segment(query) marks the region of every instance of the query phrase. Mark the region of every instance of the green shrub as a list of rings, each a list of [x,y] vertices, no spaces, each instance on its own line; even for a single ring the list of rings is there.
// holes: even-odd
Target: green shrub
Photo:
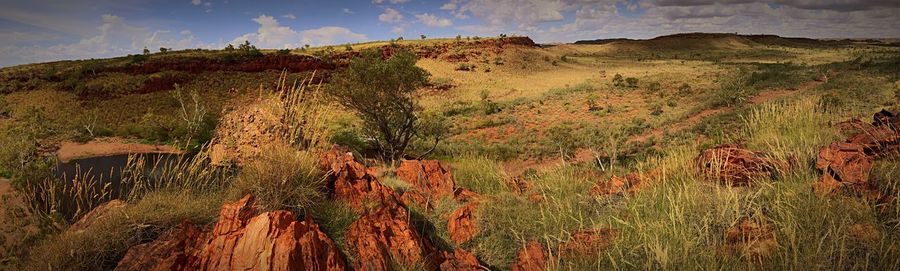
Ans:
[[[637,88],[639,80],[637,78],[631,77],[627,77],[629,78],[625,78],[625,85],[630,88]]]

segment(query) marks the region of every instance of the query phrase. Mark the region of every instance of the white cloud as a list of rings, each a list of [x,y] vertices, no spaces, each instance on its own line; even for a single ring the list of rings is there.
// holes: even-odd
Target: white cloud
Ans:
[[[455,3],[446,3],[439,8],[442,10],[455,10],[457,6],[456,5]]]
[[[354,12],[348,8],[343,8],[342,12],[346,14],[353,14],[356,12]]]
[[[199,6],[199,5],[203,4],[203,1],[201,0],[191,0],[191,4]]]
[[[404,34],[405,30],[403,27],[397,26],[392,28],[391,32],[396,34],[400,34],[400,35]]]
[[[414,16],[422,23],[430,27],[445,27],[450,26],[453,24],[451,20],[445,18],[441,18],[431,14],[428,13],[418,14]]]
[[[403,20],[403,16],[397,10],[390,8],[385,8],[383,13],[379,15],[379,21],[393,23],[399,22]]]
[[[280,17],[293,20],[297,19],[296,18],[296,16],[292,14],[285,14]]]
[[[280,25],[274,17],[265,15],[262,15],[252,20],[260,25],[256,32],[244,34],[232,40],[231,44],[239,44],[248,41],[260,48],[296,48],[303,44],[318,45],[354,42],[367,39],[367,35],[355,33],[346,28],[333,26],[328,26],[319,28],[300,31],[295,31],[289,27]]]

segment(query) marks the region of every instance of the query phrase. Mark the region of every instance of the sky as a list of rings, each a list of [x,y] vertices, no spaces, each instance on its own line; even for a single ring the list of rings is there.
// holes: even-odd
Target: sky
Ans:
[[[274,0],[144,0],[0,0],[0,67],[28,63],[70,59],[102,58],[141,53],[145,47],[155,52],[161,47],[177,49],[196,48],[214,49],[247,41],[261,48],[296,48],[308,44],[312,46],[403,38],[469,36],[526,35],[541,43],[571,42],[584,39],[619,38],[650,38],[662,35],[689,32],[717,32],[751,34],[772,34],[795,37],[830,38],[900,38],[900,0],[785,0],[769,1],[735,0],[714,1],[706,0],[377,0],[278,1]]]

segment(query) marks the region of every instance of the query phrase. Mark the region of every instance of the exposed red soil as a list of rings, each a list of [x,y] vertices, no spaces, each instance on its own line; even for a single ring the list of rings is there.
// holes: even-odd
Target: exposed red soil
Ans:
[[[588,229],[572,233],[571,239],[559,245],[559,255],[565,257],[589,257],[606,248],[611,244],[616,235],[616,231],[611,229]]]
[[[517,252],[517,258],[511,269],[513,271],[539,271],[546,270],[548,263],[548,257],[546,249],[539,243],[531,240],[524,248]]]
[[[592,187],[591,191],[591,195],[598,196],[617,195],[625,193],[633,193],[642,187],[648,184],[650,178],[636,173],[626,174],[626,177],[612,176],[608,180],[599,182]]]
[[[746,218],[739,220],[738,224],[731,227],[726,230],[724,238],[726,242],[724,246],[720,248],[720,251],[734,255],[739,255],[747,259],[757,260],[765,257],[775,250],[778,245],[774,233],[774,225],[769,222],[762,222]]]

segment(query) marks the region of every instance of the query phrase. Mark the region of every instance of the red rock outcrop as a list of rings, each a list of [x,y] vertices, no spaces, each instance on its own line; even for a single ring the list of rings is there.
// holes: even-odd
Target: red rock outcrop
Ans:
[[[358,212],[362,212],[382,206],[392,207],[403,206],[400,196],[390,188],[383,185],[377,180],[376,176],[363,165],[354,161],[347,161],[332,177],[333,197],[346,203],[352,208]]]
[[[131,248],[117,269],[124,270],[348,270],[347,266],[343,257],[331,239],[326,236],[312,220],[297,221],[293,213],[286,211],[275,211],[257,215],[253,203],[253,198],[248,195],[236,203],[226,204],[221,210],[219,220],[210,233],[199,233],[193,226],[183,225],[165,234],[153,242]]]
[[[751,151],[734,144],[723,144],[710,149],[705,150],[697,157],[696,161],[699,168],[706,178],[718,181],[722,183],[737,186],[748,185],[757,180],[770,178],[774,174],[776,170],[774,163],[770,159],[766,158],[764,153]]]
[[[489,270],[481,265],[475,255],[465,250],[458,249],[453,252],[444,252],[442,258],[444,259],[438,268],[442,271],[478,271]]]
[[[452,173],[440,162],[436,160],[402,160],[396,172],[399,179],[408,183],[413,187],[435,198],[454,195],[455,183]]]
[[[345,163],[354,161],[353,155],[348,147],[343,146],[335,144],[336,145],[332,145],[331,149],[323,153],[319,158],[319,165],[322,170],[327,171],[333,172],[338,172]]]
[[[477,228],[475,213],[479,202],[472,202],[458,208],[451,213],[448,223],[448,228],[451,239],[455,244],[461,244],[470,240],[478,233],[478,226]]]
[[[419,234],[409,222],[408,212],[402,207],[396,206],[394,207],[382,207],[366,214],[351,224],[350,228],[347,234],[347,238],[350,249],[356,256],[353,265],[356,270],[392,270],[392,264],[398,264],[403,266],[433,269],[439,267],[441,255],[426,238]]]
[[[874,114],[873,119],[873,125],[877,127],[887,127],[895,131],[900,131],[900,111],[891,111],[884,109]]]
[[[523,248],[517,252],[517,259],[510,270],[515,271],[541,271],[547,269],[548,261],[548,257],[547,252],[541,244],[532,240]]]
[[[559,254],[562,256],[589,256],[596,255],[597,251],[602,250],[609,246],[615,236],[616,232],[611,229],[589,229],[587,230],[583,230],[573,233],[570,240],[559,245]]]
[[[127,252],[124,258],[120,261],[115,269],[117,271],[170,270],[189,270],[192,254],[195,250],[196,243],[202,236],[202,231],[190,222],[184,221],[178,226],[166,232],[152,242],[131,247]]]
[[[871,188],[869,181],[869,173],[872,167],[872,163],[871,158],[867,156],[862,145],[853,143],[834,142],[819,151],[815,167],[824,172],[817,185],[817,189],[821,192],[829,192],[846,185],[866,190]]]

